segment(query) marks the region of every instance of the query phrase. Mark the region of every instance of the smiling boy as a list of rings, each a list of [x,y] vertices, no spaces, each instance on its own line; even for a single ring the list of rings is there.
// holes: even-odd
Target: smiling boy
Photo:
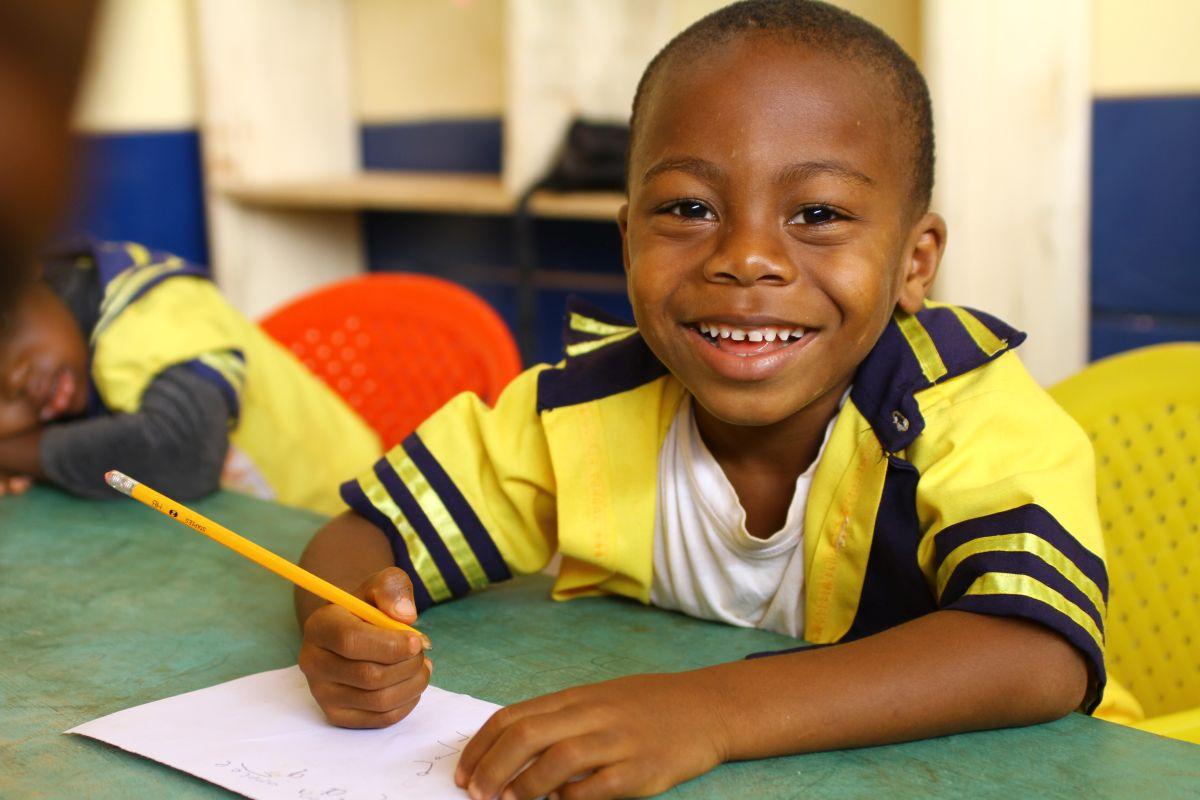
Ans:
[[[768,628],[831,646],[674,674],[635,676],[540,697],[500,710],[464,749],[455,779],[474,797],[606,797],[657,793],[726,761],[866,745],[1048,720],[1096,703],[1105,681],[1101,649],[1106,583],[1089,441],[1032,381],[1012,351],[1024,336],[984,313],[926,302],[946,240],[945,223],[929,210],[934,146],[927,90],[912,61],[883,33],[844,11],[819,3],[768,1],[733,5],[700,21],[672,41],[646,70],[633,107],[628,200],[619,217],[635,328],[576,310],[569,315],[567,359],[557,367],[536,367],[516,379],[491,411],[468,395],[455,399],[371,470],[342,487],[352,510],[317,533],[304,562],[406,622],[420,609],[517,573],[541,570],[556,549],[564,556],[552,596],[615,593],[731,624]],[[431,666],[411,639],[367,625],[300,592],[296,601],[305,636],[299,660],[315,697],[334,724],[356,727],[389,725],[409,713],[427,682]]]

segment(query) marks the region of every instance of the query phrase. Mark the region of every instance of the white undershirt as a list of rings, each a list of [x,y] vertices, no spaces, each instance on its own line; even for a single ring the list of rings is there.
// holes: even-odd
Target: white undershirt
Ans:
[[[689,396],[681,404],[660,451],[651,602],[657,606],[742,627],[757,627],[797,637],[803,634],[804,594],[803,524],[811,480],[821,453],[798,479],[783,527],[764,540],[754,537],[746,529],[746,515],[728,478],[701,438]],[[821,447],[822,453],[833,424],[831,420]]]

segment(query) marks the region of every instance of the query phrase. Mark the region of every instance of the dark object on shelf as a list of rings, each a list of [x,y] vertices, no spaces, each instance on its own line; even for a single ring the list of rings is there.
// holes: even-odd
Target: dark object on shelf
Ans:
[[[536,306],[532,279],[536,264],[536,244],[532,217],[529,211],[529,202],[535,191],[546,190],[562,192],[589,191],[625,191],[626,156],[629,143],[629,129],[627,125],[588,122],[577,118],[570,125],[563,146],[547,175],[527,189],[520,198],[514,218],[514,232],[518,278],[517,335],[519,346],[526,366],[534,361],[536,329]]]

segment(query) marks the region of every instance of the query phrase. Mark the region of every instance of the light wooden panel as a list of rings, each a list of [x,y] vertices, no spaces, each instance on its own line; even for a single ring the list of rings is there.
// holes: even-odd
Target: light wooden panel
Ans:
[[[357,128],[351,104],[349,42],[346,10],[341,0],[204,0],[195,4],[201,84],[201,118],[214,274],[228,297],[245,313],[256,317],[295,295],[333,280],[361,272],[363,251],[357,219],[348,213],[315,220],[310,214],[276,210],[250,209],[212,189],[227,182],[311,179],[349,174],[359,167]]]
[[[500,118],[504,101],[503,10],[504,0],[473,0],[464,3],[445,0],[349,0],[355,93],[358,116],[361,122],[394,122],[402,120]]]
[[[197,119],[190,17],[186,3],[181,0],[166,3],[159,0],[106,0],[100,7],[73,126],[77,130],[90,133],[193,128]]]
[[[1195,0],[1142,0],[1133,4],[1127,0],[1094,0],[1094,40],[1092,77],[1094,93],[1101,96],[1200,95],[1200,48],[1196,45],[1200,32],[1200,3]]]
[[[518,194],[544,175],[559,148],[569,121],[575,117],[604,121],[627,122],[636,84],[646,63],[676,31],[675,7],[667,0],[523,0],[508,0],[506,22],[506,97],[503,163],[504,186],[509,193]]]
[[[948,248],[935,289],[938,298],[987,310],[1030,334],[1018,352],[1038,380],[1047,385],[1078,370],[1086,362],[1088,310],[1088,169],[1090,153],[1089,4],[1084,0],[926,0],[923,55],[935,110],[938,170],[934,205],[949,221]]]

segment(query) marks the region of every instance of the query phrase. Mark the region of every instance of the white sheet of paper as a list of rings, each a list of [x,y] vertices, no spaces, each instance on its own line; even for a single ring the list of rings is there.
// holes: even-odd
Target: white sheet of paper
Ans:
[[[332,727],[323,717],[298,666],[258,674],[110,714],[66,731],[94,738],[154,760],[258,800],[314,798],[325,800],[395,800],[399,798],[464,798],[466,793],[453,784],[453,772],[464,744],[499,706],[472,697],[429,686],[415,710],[398,725],[378,730],[351,730]]]

